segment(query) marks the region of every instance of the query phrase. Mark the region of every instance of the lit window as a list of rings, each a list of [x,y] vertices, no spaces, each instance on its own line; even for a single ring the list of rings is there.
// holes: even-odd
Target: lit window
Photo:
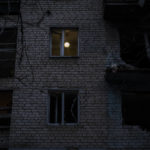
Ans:
[[[0,91],[0,128],[5,128],[10,126],[10,118],[11,114],[12,100],[12,91]]]
[[[78,30],[76,29],[55,29],[55,28],[51,30],[51,56],[58,56],[67,57],[72,56],[70,57],[78,56]]]
[[[58,91],[50,91],[49,94],[50,99],[49,102],[49,112],[48,119],[50,124],[73,124],[78,123],[78,118],[79,112],[78,108],[79,104],[78,99],[78,93],[75,91],[64,91],[66,92]]]
[[[14,74],[15,62],[16,46],[17,34],[17,30],[14,28],[3,28],[5,29],[0,29],[1,34],[0,35],[0,77],[4,78],[5,77],[12,77]]]

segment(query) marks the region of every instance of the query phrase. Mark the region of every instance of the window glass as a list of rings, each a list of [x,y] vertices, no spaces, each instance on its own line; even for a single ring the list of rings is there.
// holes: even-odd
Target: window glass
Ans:
[[[68,123],[73,123],[77,122],[77,118],[78,114],[77,107],[78,103],[77,105],[77,94],[69,93],[65,93],[65,97],[64,104],[65,105],[64,110],[65,110],[64,115],[64,121]]]
[[[52,56],[60,56],[61,46],[61,45],[62,41],[61,43],[62,37],[62,31],[59,29],[53,29],[52,32]]]
[[[50,100],[49,123],[55,124],[60,123],[58,124],[73,123],[77,123],[78,121],[78,98],[77,93],[73,91],[74,92],[68,91],[63,92],[57,91],[59,92],[55,91],[57,92],[51,92],[50,95]]]
[[[52,29],[51,32],[52,35],[51,36],[52,39],[51,44],[52,44],[51,47],[51,55],[54,56],[66,56],[66,57],[70,56],[74,57],[72,56],[78,56],[78,34],[77,29]]]
[[[64,30],[64,56],[77,56],[78,54],[78,35],[77,30]]]
[[[51,93],[50,100],[50,122],[53,123],[61,123],[62,109],[61,110],[62,104],[61,94],[59,93],[53,93],[52,95]]]

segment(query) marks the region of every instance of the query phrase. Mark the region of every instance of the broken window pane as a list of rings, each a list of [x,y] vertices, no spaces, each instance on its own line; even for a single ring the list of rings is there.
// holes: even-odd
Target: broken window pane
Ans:
[[[61,43],[62,39],[62,34],[61,30],[57,29],[53,29],[52,32],[52,56],[60,56]]]
[[[62,108],[62,103],[61,94],[59,93],[51,93],[50,98],[50,123],[61,123],[62,110],[61,106]]]
[[[78,114],[77,107],[78,103],[77,105],[77,94],[69,93],[65,93],[64,106],[65,104],[64,108],[65,112],[64,113],[64,121],[68,123],[73,123],[77,122],[77,118]]]
[[[120,45],[121,53],[120,51],[121,57],[127,64],[130,64],[137,67],[144,68],[149,68],[150,66],[150,61],[147,56],[147,52],[146,49],[144,33],[143,32],[129,31],[121,31],[120,34]]]
[[[62,123],[60,124],[67,123],[77,123],[78,121],[78,97],[76,92],[63,92],[57,91],[59,92],[50,92],[50,111],[49,118],[50,116],[49,121],[51,123]]]
[[[64,38],[64,56],[77,56],[78,54],[78,35],[77,30],[65,30],[64,33],[65,31],[64,35],[65,33]]]
[[[10,124],[11,106],[12,108],[12,91],[0,91],[0,127],[3,126],[9,126]]]
[[[150,93],[138,92],[124,92],[122,95],[122,109],[123,123],[127,125],[138,125],[142,128],[145,129],[150,130],[150,122],[149,117],[150,111],[149,106],[150,108]]]

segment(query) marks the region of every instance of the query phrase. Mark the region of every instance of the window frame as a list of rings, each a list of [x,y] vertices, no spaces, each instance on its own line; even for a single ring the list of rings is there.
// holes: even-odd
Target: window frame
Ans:
[[[56,58],[75,58],[79,57],[79,28],[75,27],[62,27],[64,28],[60,27],[61,28],[57,27],[51,27],[50,30],[49,34],[50,38],[49,36],[50,42],[49,40],[50,46],[50,50],[49,57]],[[77,30],[77,35],[78,33],[77,39],[78,37],[77,42],[78,42],[77,49],[77,55],[75,56],[64,56],[64,45],[63,47],[64,43],[64,31],[66,30]],[[60,56],[53,56],[52,53],[52,30],[54,29],[60,29],[62,34],[61,39],[62,37],[60,52]]]
[[[62,125],[60,126],[65,125],[78,125],[80,120],[80,105],[79,94],[79,90],[75,89],[76,90],[65,90],[55,89],[51,89],[49,90],[48,91],[48,100],[47,115],[47,123],[48,125],[57,126]],[[64,94],[65,92],[76,93],[77,95],[77,104],[78,102],[77,107],[77,122],[75,123],[64,123],[64,99]],[[62,98],[61,100],[62,102],[62,119],[61,123],[51,123],[50,120],[50,94],[53,92],[59,92],[61,95],[61,99]]]

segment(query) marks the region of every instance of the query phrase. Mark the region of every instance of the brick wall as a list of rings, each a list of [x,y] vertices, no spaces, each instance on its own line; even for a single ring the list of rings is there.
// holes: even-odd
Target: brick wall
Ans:
[[[102,6],[101,1],[87,1],[53,1],[47,2],[40,1],[42,10],[40,9],[39,5],[35,6],[32,2],[22,7],[24,26],[24,37],[26,42],[25,44],[26,48],[25,50],[28,56],[24,55],[22,62],[20,66],[16,65],[16,76],[25,76],[22,83],[15,81],[16,85],[16,88],[13,93],[13,103],[12,122],[10,138],[10,147],[44,148],[55,147],[98,147],[103,148],[106,144],[107,131],[106,120],[106,89],[103,88],[107,85],[104,81],[104,74],[106,59],[103,55],[104,51],[103,49],[105,41],[104,37],[104,23],[102,17]],[[79,125],[75,125],[69,126],[70,125],[51,126],[47,124],[48,89],[55,89],[53,88],[64,89],[79,89],[80,107],[80,121]],[[50,58],[49,55],[50,48],[49,35],[51,27],[77,27],[79,30],[79,48],[80,52],[78,58]],[[39,26],[31,25],[25,22],[33,23],[38,21],[47,10],[51,12],[50,16],[46,15]],[[19,50],[21,45],[17,46]],[[19,55],[16,57],[19,59]]]
[[[22,60],[19,66],[19,60],[21,53],[21,37],[20,26],[18,29],[18,41],[16,61],[15,79],[0,79],[0,88],[5,89],[9,88],[13,89],[13,103],[9,143],[9,147],[13,149],[23,148],[27,149],[31,148],[36,149],[77,147],[81,148],[106,149],[119,149],[123,150],[127,149],[138,149],[140,144],[140,149],[150,148],[148,141],[150,138],[150,134],[135,127],[135,128],[122,127],[121,116],[120,99],[115,97],[119,97],[119,92],[111,92],[113,87],[109,87],[104,78],[106,66],[110,65],[116,62],[120,61],[119,54],[119,37],[117,29],[109,23],[103,20],[103,8],[101,0],[69,0],[55,0],[45,1],[39,0],[38,2],[34,1],[26,1],[24,0],[21,6],[24,34],[24,47]],[[70,125],[51,126],[47,124],[47,116],[48,94],[49,89],[79,89],[80,109],[80,120],[78,125],[68,126]],[[79,58],[53,58],[49,57],[50,48],[49,33],[51,27],[78,27],[79,31]],[[7,24],[8,27],[16,23],[17,17],[15,21],[8,19]],[[1,18],[0,23],[2,27],[4,18]],[[51,11],[49,15],[47,14],[43,16],[47,11]],[[36,24],[40,19],[42,20],[40,24]]]

